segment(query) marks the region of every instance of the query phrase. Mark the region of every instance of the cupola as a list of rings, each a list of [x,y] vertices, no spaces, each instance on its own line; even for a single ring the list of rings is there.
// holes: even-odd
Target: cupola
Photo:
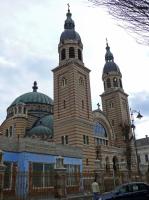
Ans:
[[[61,35],[60,38],[59,47],[58,45],[59,55],[59,60],[60,64],[64,64],[62,63],[69,60],[75,60],[83,62],[82,54],[83,46],[82,44],[80,35],[75,30],[75,24],[71,17],[72,17],[72,15],[70,11],[70,7],[68,3],[68,11],[66,15],[66,19],[64,25],[64,30]]]
[[[108,91],[112,89],[122,89],[122,75],[118,66],[114,61],[114,57],[110,50],[110,48],[108,44],[108,42],[106,42],[106,49],[105,60],[105,64],[103,70],[102,78],[104,82],[104,87],[105,91]]]

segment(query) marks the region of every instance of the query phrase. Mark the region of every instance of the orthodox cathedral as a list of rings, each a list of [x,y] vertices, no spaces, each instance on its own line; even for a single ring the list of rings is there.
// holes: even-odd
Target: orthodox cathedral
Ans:
[[[128,138],[131,138],[133,132],[129,129],[130,121],[130,117],[128,101],[128,95],[125,93],[122,82],[122,75],[118,65],[114,62],[114,57],[110,50],[108,43],[106,44],[105,61],[103,68],[102,78],[104,91],[101,95],[102,106],[103,110],[101,110],[99,104],[97,110],[92,110],[91,100],[90,77],[90,70],[85,65],[83,61],[83,44],[80,35],[75,30],[75,25],[69,7],[64,24],[64,30],[61,34],[58,46],[59,60],[59,65],[53,69],[54,95],[54,100],[39,91],[36,80],[33,84],[32,91],[21,95],[15,99],[7,109],[7,114],[6,118],[0,127],[0,147],[4,152],[4,161],[9,169],[17,166],[19,171],[26,171],[38,169],[40,165],[44,166],[46,164],[51,167],[47,168],[51,170],[57,156],[62,156],[64,159],[64,165],[68,171],[72,171],[76,172],[83,171],[94,171],[105,172],[109,170],[120,170],[126,172],[130,169],[136,172],[136,155],[134,149],[134,144],[131,140],[128,147]],[[132,151],[128,156],[128,149]],[[46,170],[46,166],[41,169]]]

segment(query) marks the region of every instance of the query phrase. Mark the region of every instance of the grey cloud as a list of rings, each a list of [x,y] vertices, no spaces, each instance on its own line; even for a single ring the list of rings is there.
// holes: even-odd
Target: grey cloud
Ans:
[[[141,112],[141,114],[145,116],[149,116],[149,92],[144,91],[136,93],[135,93],[129,96],[131,97],[129,99],[130,105],[132,108],[133,109],[134,109]]]

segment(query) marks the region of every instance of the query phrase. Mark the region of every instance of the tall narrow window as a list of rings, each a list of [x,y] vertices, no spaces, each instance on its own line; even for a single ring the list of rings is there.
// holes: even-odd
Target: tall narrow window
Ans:
[[[67,80],[64,76],[62,79],[62,84],[60,84],[64,87],[65,87],[67,83]]]
[[[15,114],[17,114],[17,108],[15,106]]]
[[[82,50],[78,49],[78,59],[82,61],[82,56],[81,51]]]
[[[24,111],[24,114],[26,114],[26,108],[24,106],[24,110],[23,108]]]
[[[69,58],[74,58],[75,56],[75,54],[74,47],[70,47],[69,50]]]
[[[66,103],[64,99],[63,103],[63,107],[65,110],[66,106]]]
[[[148,158],[148,154],[145,154],[145,160],[147,163],[149,159]]]
[[[65,144],[68,144],[68,136],[66,134],[65,139]]]
[[[61,137],[62,144],[64,144],[64,136]]]
[[[62,136],[61,138],[62,144],[68,144],[68,136],[66,135],[67,136]]]
[[[66,57],[66,50],[64,49],[62,49],[61,54],[61,58],[63,61]]]
[[[84,109],[84,101],[82,99],[82,109]]]
[[[12,126],[10,126],[9,131],[9,136],[11,137],[13,133],[13,129]]]
[[[87,136],[83,135],[83,144],[86,144],[86,137]]]
[[[111,88],[111,82],[109,77],[107,80],[107,88]]]
[[[113,85],[114,87],[118,87],[118,83],[117,78],[114,77],[113,80]]]
[[[84,82],[83,77],[80,77],[79,79],[79,83],[80,85],[84,85]]]
[[[6,137],[9,137],[9,131],[10,130],[6,129],[6,134],[5,132]]]
[[[89,136],[83,135],[83,144],[89,144]]]
[[[106,84],[104,80],[104,89],[106,89]]]
[[[122,88],[122,83],[121,79],[119,79],[119,83],[121,88]]]
[[[22,107],[20,105],[18,108],[18,113],[22,113]]]

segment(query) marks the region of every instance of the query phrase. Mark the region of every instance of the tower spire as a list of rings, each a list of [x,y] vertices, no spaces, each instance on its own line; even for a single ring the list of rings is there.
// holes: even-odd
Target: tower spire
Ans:
[[[68,14],[70,11],[70,7],[69,3],[67,3],[68,9]]]
[[[107,37],[106,39],[106,51],[105,58],[106,62],[111,61],[115,60],[114,59],[113,55],[110,50],[110,46],[109,48]]]
[[[70,12],[70,6],[68,2],[67,7],[68,5],[68,11],[66,15],[67,17],[66,21],[65,19],[64,29],[74,29],[75,25],[74,22],[71,17],[72,15]]]

